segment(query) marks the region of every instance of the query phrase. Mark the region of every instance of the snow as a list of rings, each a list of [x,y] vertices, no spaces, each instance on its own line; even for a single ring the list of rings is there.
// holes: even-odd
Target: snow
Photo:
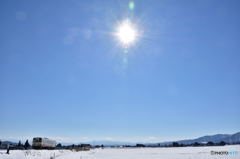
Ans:
[[[228,146],[224,146],[204,147],[190,147],[168,148],[111,148],[97,149],[93,149],[89,151],[79,151],[79,152],[67,150],[11,150],[9,155],[6,154],[6,150],[0,150],[0,159],[240,159],[240,145],[232,145]],[[222,151],[235,152],[238,154],[232,155],[211,155],[211,151]]]

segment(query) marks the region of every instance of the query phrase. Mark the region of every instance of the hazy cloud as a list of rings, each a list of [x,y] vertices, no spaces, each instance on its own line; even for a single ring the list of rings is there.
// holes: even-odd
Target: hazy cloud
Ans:
[[[20,21],[25,21],[27,18],[27,13],[22,11],[18,11],[17,13],[16,11],[16,19]]]
[[[74,43],[78,41],[79,39],[83,39],[87,40],[91,39],[92,35],[93,35],[93,31],[90,29],[83,29],[76,27],[72,27],[73,28],[69,28],[67,31],[66,36],[65,35],[63,42],[65,43],[63,44],[69,45]]]

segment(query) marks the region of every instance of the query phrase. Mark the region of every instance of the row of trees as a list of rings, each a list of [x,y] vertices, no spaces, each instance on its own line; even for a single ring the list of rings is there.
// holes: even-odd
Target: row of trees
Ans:
[[[17,147],[20,148],[29,149],[31,146],[28,141],[27,139],[23,145],[21,142],[22,141],[19,141]]]
[[[216,143],[215,143],[211,141],[210,141],[205,143],[201,143],[195,142],[190,144],[186,144],[175,142],[168,144],[154,144],[150,145],[140,144],[136,144],[136,146],[131,146],[127,145],[124,147],[180,147],[195,146],[193,147],[200,146],[223,146],[227,144],[230,144],[223,141]],[[240,144],[240,143],[234,143],[236,144]]]
[[[195,142],[190,144],[186,144],[175,142],[174,142],[170,144],[142,144],[130,145],[114,146],[110,146],[113,147],[180,147],[195,146],[193,147],[202,146],[223,146],[230,143],[227,143],[223,141],[219,142],[220,143],[215,143],[211,141],[205,143],[201,143]],[[59,142],[56,146],[57,149],[75,149],[88,150],[91,148],[102,148],[105,146],[103,145],[97,145],[93,146],[89,144],[84,144],[74,145],[62,146]],[[24,144],[19,141],[18,144],[8,145],[12,148],[10,149],[27,149],[31,148],[31,145],[30,145],[28,140],[26,140]],[[0,148],[7,148],[7,145],[2,145],[1,139],[0,141]],[[234,143],[236,144],[240,144],[240,143]]]
[[[215,143],[211,141],[210,141],[206,143],[201,143],[195,142],[191,144],[184,144],[180,143],[180,145],[178,142],[174,142],[170,145],[168,146],[173,147],[177,147],[192,146],[223,146],[227,144],[226,142],[222,141],[218,143]]]
[[[8,143],[10,142],[5,143],[0,140],[0,148],[6,148],[10,147],[12,149],[28,149],[32,146],[30,145],[28,140],[27,139],[23,145],[23,142],[22,144],[20,140],[18,143],[19,144]]]

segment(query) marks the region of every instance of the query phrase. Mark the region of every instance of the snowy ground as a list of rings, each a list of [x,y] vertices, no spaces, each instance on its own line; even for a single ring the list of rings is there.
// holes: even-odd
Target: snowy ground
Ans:
[[[113,148],[97,149],[93,149],[89,151],[85,151],[77,152],[66,150],[11,150],[9,155],[6,154],[6,150],[0,150],[0,159],[54,159],[52,158],[61,159],[240,159],[240,145],[235,145],[233,146],[200,147],[193,147],[171,148]],[[211,155],[211,151],[222,151],[235,152],[234,154],[222,155]]]

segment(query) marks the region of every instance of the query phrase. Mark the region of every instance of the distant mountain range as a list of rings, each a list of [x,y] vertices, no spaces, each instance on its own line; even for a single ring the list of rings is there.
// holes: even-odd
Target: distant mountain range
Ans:
[[[143,143],[146,145],[153,145],[157,144],[166,145],[173,144],[171,143],[176,142],[180,144],[191,144],[196,142],[200,143],[204,143],[209,142],[218,143],[222,141],[223,141],[230,144],[236,143],[240,143],[240,132],[233,134],[223,134],[209,135],[201,137],[194,139],[181,140],[175,141],[166,142],[154,143]],[[92,141],[90,142],[83,142],[93,145],[102,145],[102,144],[106,146],[117,145],[131,145],[131,146],[136,144],[137,143],[127,142],[109,141]],[[2,144],[8,144],[6,143],[16,144],[15,142],[7,141],[3,141],[2,139]],[[68,145],[73,143],[63,143],[63,145]]]
[[[149,145],[154,145],[158,144],[163,145],[169,145],[173,143],[173,142],[177,142],[180,144],[191,144],[196,142],[201,143],[203,143],[211,141],[215,143],[219,143],[219,142],[223,141],[230,144],[236,143],[240,143],[240,132],[233,134],[223,134],[209,135],[201,137],[194,139],[181,140],[175,141],[164,142],[156,143],[144,143],[142,144]],[[104,141],[99,141],[83,142],[85,143],[93,145],[102,145],[102,144],[106,146],[113,146],[111,145],[117,146],[124,145],[128,145],[132,146],[137,144],[136,143],[130,142],[111,141],[108,141],[102,140]],[[72,143],[70,143],[65,143],[62,145],[68,145]],[[142,142],[137,142],[140,143]]]
[[[215,143],[219,143],[219,142],[223,141],[230,144],[236,143],[240,143],[240,132],[233,134],[223,134],[209,135],[201,137],[194,139],[183,140],[175,141],[172,142],[176,142],[180,144],[191,144],[196,142],[201,143],[210,142],[210,141]],[[171,142],[163,142],[159,144],[167,145],[173,143]]]
[[[168,145],[174,143],[172,142],[176,142],[180,144],[191,144],[196,142],[201,143],[206,143],[212,141],[210,142],[217,143],[221,143],[219,142],[223,141],[230,144],[236,143],[240,143],[240,132],[233,134],[223,134],[209,135],[201,137],[194,139],[181,140],[168,142],[152,143],[145,143],[143,144],[150,145],[159,144],[164,145]],[[102,144],[105,145],[134,145],[137,143],[125,142],[107,141],[96,141],[88,144],[100,145]]]
[[[0,147],[1,149],[1,146],[12,145],[16,145],[17,143],[9,141],[1,141],[0,139],[1,142]]]

